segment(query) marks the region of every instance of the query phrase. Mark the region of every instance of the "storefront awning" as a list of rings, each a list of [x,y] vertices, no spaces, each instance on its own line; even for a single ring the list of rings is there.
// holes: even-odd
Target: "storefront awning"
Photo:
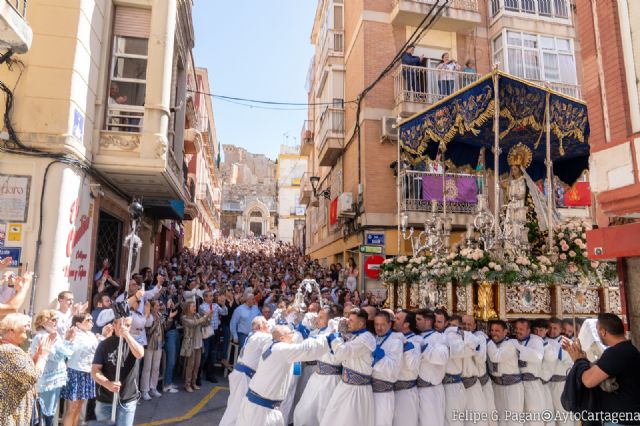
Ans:
[[[508,172],[507,157],[511,148],[520,143],[526,145],[531,152],[532,161],[526,171],[536,181],[546,176],[546,97],[549,101],[551,159],[553,163],[553,174],[569,185],[573,184],[588,167],[589,149],[588,139],[589,127],[586,103],[552,90],[498,71],[495,71],[401,123],[400,130],[401,149],[403,157],[414,164],[427,158],[435,159],[439,149],[444,153],[443,161],[450,161],[457,167],[468,167],[472,170],[476,169],[481,148],[486,148],[485,165],[488,169],[494,169],[494,158],[491,154],[494,143],[494,115],[496,102],[493,77],[497,77],[499,113],[499,144],[501,151],[499,162],[500,171]]]
[[[156,219],[160,219],[183,220],[184,218],[185,208],[183,200],[143,200],[143,206],[145,210],[145,216]]]

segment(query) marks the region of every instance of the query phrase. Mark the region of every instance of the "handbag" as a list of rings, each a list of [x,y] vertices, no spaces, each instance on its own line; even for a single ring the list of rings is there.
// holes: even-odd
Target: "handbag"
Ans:
[[[40,398],[36,394],[34,401],[32,411],[31,421],[30,426],[45,426],[45,419]]]

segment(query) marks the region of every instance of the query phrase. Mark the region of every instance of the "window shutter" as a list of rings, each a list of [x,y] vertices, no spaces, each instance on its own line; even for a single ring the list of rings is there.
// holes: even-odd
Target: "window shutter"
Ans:
[[[120,36],[142,38],[148,39],[150,35],[151,9],[145,9],[141,8],[117,6],[115,14],[114,33],[115,36]]]

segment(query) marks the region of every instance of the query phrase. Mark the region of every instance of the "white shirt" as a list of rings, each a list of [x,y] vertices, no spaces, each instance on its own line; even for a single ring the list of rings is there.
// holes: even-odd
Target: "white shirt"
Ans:
[[[385,353],[384,357],[373,365],[372,377],[376,379],[394,383],[397,379],[403,352],[403,338],[402,334],[392,332],[384,341],[381,346]],[[376,336],[376,344],[380,344],[384,338],[384,336]]]
[[[403,381],[416,380],[418,375],[418,371],[422,354],[421,353],[422,337],[413,333],[406,334],[408,335],[403,335],[404,343],[409,342],[413,344],[414,348],[403,352],[399,370],[397,380]]]
[[[518,354],[517,350],[520,345],[518,344],[517,340],[506,338],[505,340],[497,344],[493,341],[488,342],[487,347],[487,352],[490,368],[490,374],[496,377],[499,377],[505,374],[513,375],[514,374],[520,374],[520,370],[518,364]]]
[[[518,342],[517,350],[519,351],[519,359],[523,365],[520,368],[520,373],[529,373],[538,378],[540,377],[542,365],[542,361],[544,356],[544,341],[538,335],[530,334],[527,338],[520,342]]]
[[[100,340],[97,337],[93,332],[89,331],[86,332],[82,330],[78,329],[75,337],[73,341],[73,352],[67,363],[68,368],[83,372],[90,372],[96,349]]]
[[[371,375],[373,370],[372,365],[372,353],[376,346],[376,340],[373,334],[367,331],[364,331],[352,337],[350,341],[345,341],[341,338],[336,338],[332,343],[332,349],[335,361],[342,363],[343,366],[358,373],[365,375]]]

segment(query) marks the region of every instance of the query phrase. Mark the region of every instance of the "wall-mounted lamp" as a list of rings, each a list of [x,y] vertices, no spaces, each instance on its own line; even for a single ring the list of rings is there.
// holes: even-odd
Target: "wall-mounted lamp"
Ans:
[[[318,198],[321,196],[328,200],[330,200],[331,196],[330,190],[326,189],[318,193],[317,190],[320,179],[320,177],[316,176],[312,176],[309,178],[313,191],[314,197]]]

